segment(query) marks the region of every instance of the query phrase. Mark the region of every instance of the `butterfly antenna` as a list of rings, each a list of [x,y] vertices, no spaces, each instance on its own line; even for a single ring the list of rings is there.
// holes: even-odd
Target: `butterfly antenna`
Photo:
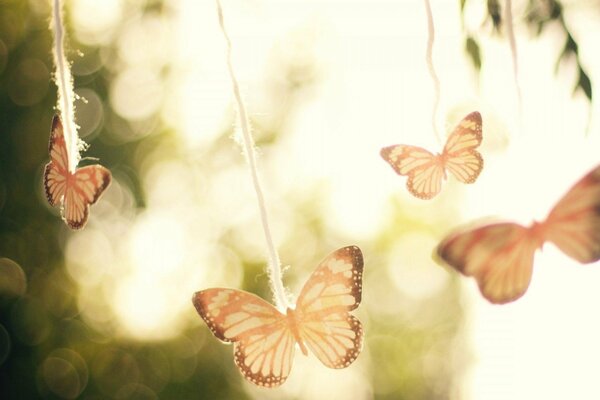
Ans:
[[[434,104],[433,104],[431,121],[434,132],[439,143],[441,144],[442,142],[436,123],[439,104],[440,96],[440,82],[434,67],[432,56],[435,33],[433,17],[430,2],[429,0],[424,0],[426,10],[428,26],[428,37],[426,55],[426,60],[430,76],[433,82],[434,88]]]
[[[232,64],[232,45],[225,26],[222,7],[220,1],[216,0],[217,9],[220,27],[227,45],[227,65],[238,110],[238,114],[243,137],[243,146],[250,169],[253,185],[256,195],[270,260],[269,265],[269,274],[271,286],[275,299],[276,304],[280,311],[285,311],[289,306],[285,288],[283,284],[282,277],[280,260],[272,238],[264,196],[258,174],[254,142],[251,134],[249,121],[246,109],[240,93],[239,85]]]
[[[74,121],[74,101],[73,80],[69,65],[64,54],[64,34],[65,30],[63,25],[62,14],[62,4],[60,0],[54,0],[53,4],[51,28],[54,34],[54,49],[53,53],[56,70],[54,79],[58,90],[58,108],[60,112],[69,160],[68,168],[70,172],[74,172],[78,163],[80,155],[78,146],[79,140],[77,134],[77,127]]]

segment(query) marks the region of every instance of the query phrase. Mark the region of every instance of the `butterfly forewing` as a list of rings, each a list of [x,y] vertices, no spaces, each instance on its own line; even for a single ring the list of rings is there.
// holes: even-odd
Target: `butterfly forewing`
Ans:
[[[111,182],[111,174],[109,170],[99,165],[92,165],[77,169],[73,174],[68,168],[69,158],[65,141],[62,124],[59,117],[55,116],[53,120],[49,146],[50,162],[46,165],[44,173],[44,185],[47,201],[53,206],[63,202],[63,217],[68,226],[73,229],[80,229],[86,224],[89,214],[89,206],[95,203]]]
[[[585,263],[597,261],[600,257],[600,165],[583,177],[567,193],[555,206],[544,223],[545,229],[544,239],[551,241],[565,253],[580,262]]]
[[[449,170],[458,180],[464,183],[474,183],[483,169],[483,159],[480,153],[475,149],[480,146],[482,139],[482,120],[479,112],[473,112],[463,118],[448,138],[442,156],[445,161],[445,168]]]
[[[380,153],[381,155],[399,175],[408,176],[407,187],[410,193],[419,198],[424,199],[430,199],[439,193],[444,175],[444,172],[438,158],[430,152],[420,147],[404,145],[394,145],[382,149]]]
[[[346,312],[356,309],[360,303],[362,295],[363,258],[360,249],[355,246],[349,246],[337,250],[326,257],[314,271],[307,281],[298,297],[296,309],[306,315],[311,313],[326,314],[333,312]]]
[[[331,368],[345,368],[353,362],[361,351],[363,342],[363,331],[360,321],[348,312],[356,309],[360,303],[362,295],[363,258],[360,249],[354,245],[337,250],[324,259],[310,277],[299,295],[295,313],[297,317],[300,338],[323,364]]]
[[[44,179],[44,186],[47,199],[50,205],[54,206],[60,203],[65,193],[67,183],[68,171],[68,159],[62,124],[58,116],[53,117],[49,146],[50,162],[45,166]]]
[[[193,297],[194,307],[216,337],[225,342],[234,342],[234,360],[245,378],[259,386],[272,387],[282,384],[288,377],[293,360],[295,341],[287,323],[285,316],[275,309],[271,304],[252,294],[237,290],[217,288],[197,292]]]
[[[389,163],[391,167],[395,170],[397,174],[405,176],[409,175],[415,171],[425,168],[435,161],[435,156],[430,152],[420,147],[405,145],[394,145],[381,149],[380,153],[383,159]]]
[[[442,241],[437,249],[437,253],[445,262],[465,275],[475,278],[484,297],[493,303],[504,303],[516,300],[524,294],[528,287],[531,279],[534,253],[540,244],[527,228],[513,223],[501,223],[486,226],[472,230],[452,235]]]

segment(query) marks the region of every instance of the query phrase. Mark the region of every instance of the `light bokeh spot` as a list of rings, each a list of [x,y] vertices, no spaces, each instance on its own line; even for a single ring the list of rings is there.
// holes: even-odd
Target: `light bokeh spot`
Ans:
[[[63,399],[77,399],[86,387],[88,382],[88,371],[86,362],[78,353],[69,349],[63,348],[54,350],[44,361],[40,368],[40,372],[47,387],[51,392]]]
[[[7,258],[0,258],[0,296],[15,297],[22,296],[26,293],[27,287],[27,278],[21,266],[12,260]]]

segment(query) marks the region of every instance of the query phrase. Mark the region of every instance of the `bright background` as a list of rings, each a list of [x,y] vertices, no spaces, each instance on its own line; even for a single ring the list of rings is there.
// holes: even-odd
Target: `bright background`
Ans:
[[[339,247],[356,243],[365,255],[364,302],[356,313],[366,326],[365,350],[349,369],[328,371],[313,357],[297,356],[288,383],[275,390],[258,389],[245,382],[233,364],[231,347],[218,343],[197,315],[189,299],[195,291],[217,286],[245,289],[271,300],[265,270],[265,246],[248,169],[241,154],[235,109],[225,63],[225,47],[212,1],[88,0],[66,1],[69,47],[78,99],[76,114],[82,138],[91,145],[84,156],[96,157],[113,172],[114,182],[92,211],[86,230],[71,233],[43,197],[41,181],[56,90],[52,82],[51,37],[48,31],[49,5],[45,0],[0,0],[0,258],[0,328],[0,398],[289,399],[527,399],[600,398],[596,375],[600,355],[598,315],[600,266],[580,266],[549,245],[537,254],[534,277],[526,296],[512,304],[494,307],[481,298],[475,283],[430,259],[436,244],[457,225],[491,217],[525,223],[542,219],[562,194],[599,161],[600,107],[572,89],[578,77],[574,58],[555,66],[566,37],[558,24],[550,22],[538,38],[525,18],[529,1],[513,1],[522,97],[520,108],[514,82],[511,53],[503,30],[494,31],[483,1],[468,0],[461,18],[460,1],[432,1],[436,32],[434,62],[442,85],[437,125],[447,133],[465,114],[478,109],[483,117],[485,169],[474,186],[449,181],[436,199],[424,202],[408,195],[404,183],[378,155],[380,147],[404,142],[441,151],[430,124],[434,92],[425,61],[427,26],[423,1],[321,1],[223,0],[225,18],[234,48],[234,64],[251,117],[274,238],[285,266],[285,285],[296,295],[319,260]],[[579,45],[580,61],[594,83],[600,80],[600,8],[589,1],[563,1],[565,21]],[[465,31],[478,38],[483,64],[479,74],[465,53]]]

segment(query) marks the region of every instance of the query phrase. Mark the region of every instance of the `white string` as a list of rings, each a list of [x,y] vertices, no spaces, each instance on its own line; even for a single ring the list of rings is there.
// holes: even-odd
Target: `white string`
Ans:
[[[429,0],[424,0],[426,9],[428,25],[428,38],[426,56],[426,60],[431,78],[433,82],[435,94],[431,120],[432,126],[437,139],[440,144],[442,143],[441,137],[437,128],[437,116],[440,97],[440,82],[435,70],[432,58],[433,47],[435,36],[433,17],[431,7]]]
[[[69,66],[64,53],[64,29],[62,21],[62,5],[60,0],[54,0],[53,4],[52,21],[51,29],[54,34],[54,49],[53,53],[56,68],[55,79],[58,91],[58,109],[60,111],[69,162],[68,168],[70,172],[74,172],[80,159],[77,126],[74,121],[74,101],[73,80]]]
[[[519,82],[518,73],[518,57],[516,41],[513,27],[512,4],[512,0],[506,0],[505,9],[505,23],[511,51],[513,64],[513,68],[514,82],[517,93],[518,100],[519,114],[521,111],[522,97],[521,90]]]
[[[240,93],[239,87],[232,64],[232,44],[225,27],[222,8],[219,0],[216,0],[219,21],[221,29],[227,44],[227,64],[229,73],[232,83],[234,95],[237,103],[241,129],[243,134],[243,144],[245,153],[250,167],[253,184],[256,194],[264,233],[267,245],[270,260],[268,269],[271,286],[274,296],[276,305],[281,311],[285,311],[289,306],[285,288],[282,281],[281,265],[278,254],[275,248],[271,234],[265,202],[258,175],[254,143],[250,130],[250,126],[245,106]]]

